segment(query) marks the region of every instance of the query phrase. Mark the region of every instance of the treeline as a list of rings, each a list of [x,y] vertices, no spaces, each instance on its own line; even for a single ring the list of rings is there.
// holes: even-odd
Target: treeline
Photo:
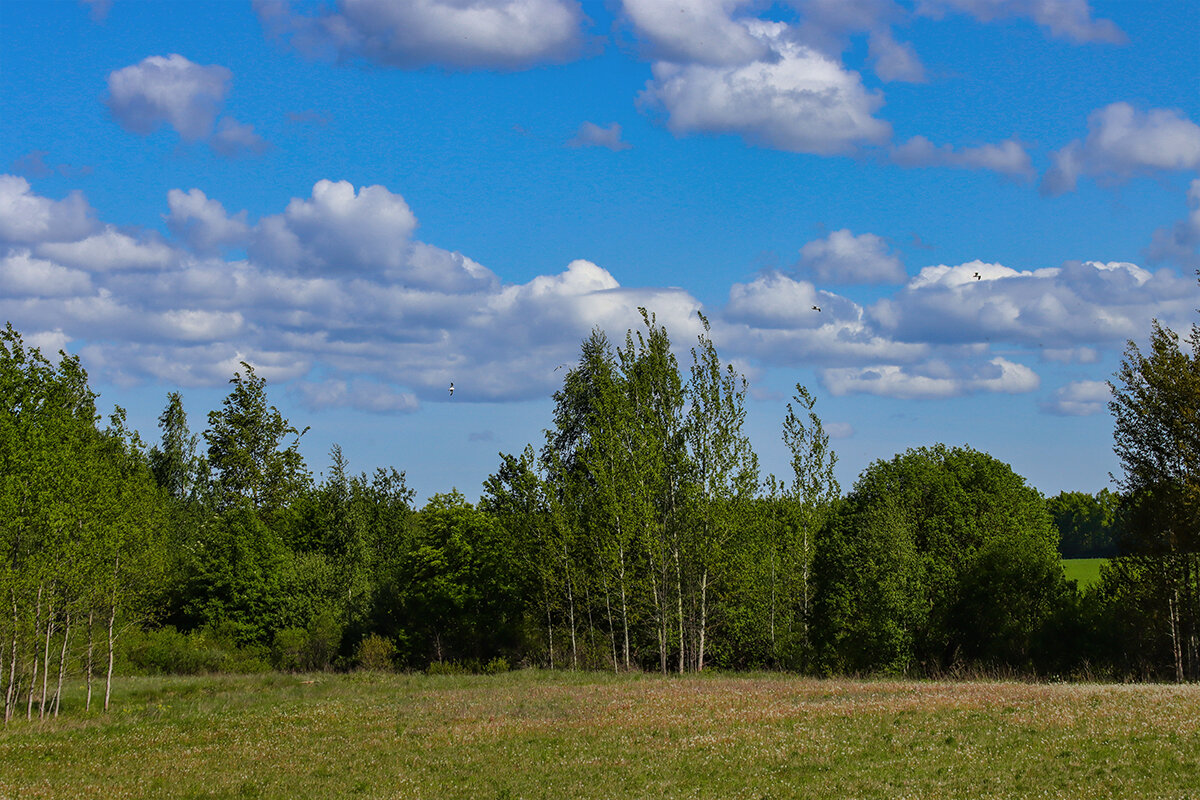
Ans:
[[[791,473],[764,476],[744,429],[746,380],[717,354],[706,325],[681,370],[666,329],[645,311],[642,326],[615,345],[599,330],[582,343],[579,361],[566,372],[543,443],[502,457],[475,504],[456,492],[436,495],[419,510],[400,470],[354,475],[336,445],[323,478],[315,480],[299,453],[300,432],[268,402],[265,381],[245,363],[201,435],[191,432],[179,393],[169,394],[155,445],[146,447],[119,409],[102,421],[78,358],[64,354],[51,363],[9,326],[0,339],[0,595],[12,612],[0,614],[0,686],[6,717],[57,714],[66,677],[83,676],[91,706],[93,681],[110,686],[114,670],[167,671],[372,669],[497,670],[518,666],[680,672],[712,668],[941,675],[981,670],[1043,675],[1192,680],[1200,676],[1200,535],[1200,335],[1193,329],[1189,351],[1156,323],[1149,354],[1129,346],[1115,392],[1116,450],[1126,471],[1118,492],[1064,493],[1048,502],[1005,464],[971,448],[922,447],[870,465],[845,496],[834,477],[835,457],[809,391],[799,385],[781,423]],[[1062,576],[1059,547],[1068,555],[1117,553],[1097,586],[1081,590]]]

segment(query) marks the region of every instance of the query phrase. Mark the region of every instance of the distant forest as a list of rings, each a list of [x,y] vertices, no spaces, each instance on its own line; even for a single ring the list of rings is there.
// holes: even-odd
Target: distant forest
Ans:
[[[64,679],[85,679],[88,704],[107,706],[113,673],[366,669],[491,672],[524,666],[615,671],[790,670],[813,674],[999,675],[1195,681],[1200,675],[1200,329],[1183,341],[1155,322],[1147,352],[1130,343],[1113,385],[1114,447],[1125,472],[1115,492],[1064,493],[1048,500],[999,460],[970,448],[934,444],[875,461],[845,494],[833,476],[836,459],[809,390],[799,385],[781,420],[781,437],[791,453],[791,474],[764,476],[744,430],[746,379],[720,358],[705,326],[682,369],[666,329],[644,310],[642,325],[616,344],[596,329],[565,376],[543,441],[500,459],[476,503],[456,492],[435,495],[419,510],[401,470],[354,475],[337,445],[319,482],[299,454],[300,431],[269,403],[265,380],[247,363],[230,379],[231,391],[200,433],[192,433],[179,392],[168,394],[156,443],[146,444],[118,408],[103,419],[77,355],[47,359],[9,325],[0,338],[0,600],[0,687],[6,717],[58,714]],[[1097,584],[1082,589],[1065,579],[1059,557],[1110,556]]]

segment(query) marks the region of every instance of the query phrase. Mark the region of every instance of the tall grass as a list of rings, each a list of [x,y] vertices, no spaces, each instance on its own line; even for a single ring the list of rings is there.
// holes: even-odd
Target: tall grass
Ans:
[[[125,679],[117,690],[115,713],[83,715],[75,686],[59,720],[11,725],[0,733],[0,798],[341,798],[634,798],[1049,797],[1194,798],[1200,785],[1200,686],[814,680],[781,675],[659,677],[655,676],[521,671],[491,676],[358,674],[204,676]]]

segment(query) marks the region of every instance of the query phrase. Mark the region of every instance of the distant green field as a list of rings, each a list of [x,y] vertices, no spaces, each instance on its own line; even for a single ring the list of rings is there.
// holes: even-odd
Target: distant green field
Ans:
[[[781,674],[671,676],[524,671],[492,676],[350,674],[124,678],[117,683],[114,710],[107,715],[82,713],[80,686],[72,686],[59,719],[28,723],[21,718],[0,729],[0,798],[159,798],[292,800],[306,797],[430,800],[707,798],[713,800],[872,798],[1122,798],[1196,798],[1200,780],[1200,685],[1128,685],[820,680]]]
[[[1100,574],[1100,566],[1108,560],[1104,558],[1089,558],[1085,559],[1065,559],[1061,561],[1067,580],[1076,580],[1080,590],[1099,581]]]

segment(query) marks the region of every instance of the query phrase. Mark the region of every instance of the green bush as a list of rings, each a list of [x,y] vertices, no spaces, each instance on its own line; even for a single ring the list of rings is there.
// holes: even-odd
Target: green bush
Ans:
[[[396,653],[395,644],[390,640],[373,633],[364,637],[359,643],[355,651],[355,662],[359,668],[370,671],[392,671],[394,667],[394,660]]]

